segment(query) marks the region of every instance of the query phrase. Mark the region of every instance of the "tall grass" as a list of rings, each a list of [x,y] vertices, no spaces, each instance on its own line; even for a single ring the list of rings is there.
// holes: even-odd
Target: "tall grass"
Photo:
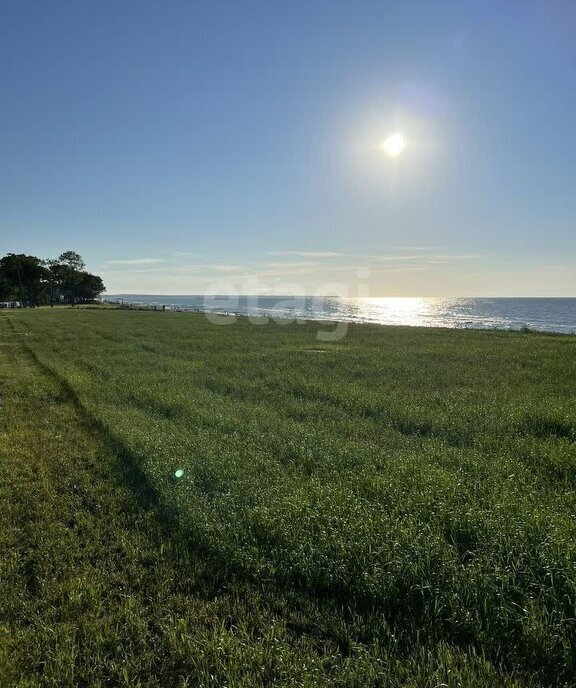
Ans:
[[[253,326],[246,319],[224,327],[211,324],[202,315],[122,311],[45,311],[13,315],[14,328],[26,333],[25,344],[41,364],[54,373],[98,425],[135,462],[195,549],[235,577],[249,582],[255,594],[264,589],[292,591],[326,607],[326,614],[341,621],[340,654],[360,646],[371,658],[415,662],[411,676],[426,675],[426,653],[463,653],[508,672],[553,685],[569,685],[576,673],[575,615],[576,593],[576,340],[571,336],[351,326],[344,341],[318,344],[314,324]]]

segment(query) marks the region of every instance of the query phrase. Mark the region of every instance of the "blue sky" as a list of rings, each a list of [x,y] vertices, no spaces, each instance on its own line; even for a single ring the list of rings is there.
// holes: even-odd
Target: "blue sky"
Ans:
[[[374,295],[576,295],[576,4],[570,0],[348,1],[233,2],[180,0],[1,0],[0,5],[0,250],[51,256],[72,248],[82,253],[91,269],[104,276],[109,292],[184,294],[226,290],[312,293],[367,289]],[[391,160],[379,147],[381,140],[400,130],[408,144],[402,156]]]

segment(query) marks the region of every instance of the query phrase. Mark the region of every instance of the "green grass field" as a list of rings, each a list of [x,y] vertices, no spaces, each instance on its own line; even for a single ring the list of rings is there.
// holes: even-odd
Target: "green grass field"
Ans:
[[[361,326],[351,326],[345,339],[330,344],[316,339],[317,324],[214,325],[202,315],[92,309],[42,309],[0,312],[0,546],[0,685],[5,686],[354,686],[466,687],[491,686],[575,686],[576,666],[576,338],[572,336]]]

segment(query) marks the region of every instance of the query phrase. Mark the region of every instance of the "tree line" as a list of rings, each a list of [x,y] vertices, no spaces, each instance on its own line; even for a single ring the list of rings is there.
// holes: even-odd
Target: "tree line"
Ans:
[[[43,259],[30,255],[9,253],[0,259],[0,302],[18,303],[22,307],[34,307],[42,305],[69,304],[73,305],[93,301],[106,290],[101,278],[86,271],[82,257],[74,251],[66,251],[56,259]]]

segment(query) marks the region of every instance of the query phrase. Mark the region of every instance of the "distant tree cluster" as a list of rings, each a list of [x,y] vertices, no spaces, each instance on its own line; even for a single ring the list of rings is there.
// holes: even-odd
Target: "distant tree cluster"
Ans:
[[[22,307],[35,307],[41,305],[69,304],[73,305],[93,301],[105,290],[101,277],[85,271],[85,264],[80,255],[73,251],[66,251],[56,259],[42,259],[29,255],[9,253],[0,259],[0,302],[18,303]]]

